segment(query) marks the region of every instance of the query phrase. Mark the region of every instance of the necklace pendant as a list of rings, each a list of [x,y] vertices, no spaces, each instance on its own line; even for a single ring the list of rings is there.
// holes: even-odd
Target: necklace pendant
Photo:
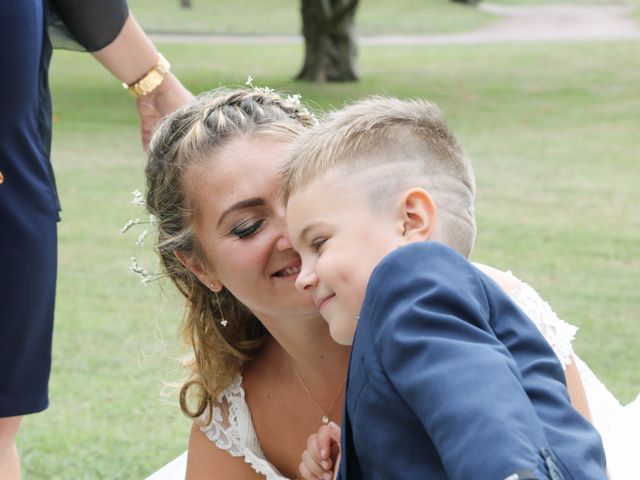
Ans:
[[[325,426],[326,425],[328,424],[330,420],[328,416],[326,415],[325,414],[322,418],[322,422]]]

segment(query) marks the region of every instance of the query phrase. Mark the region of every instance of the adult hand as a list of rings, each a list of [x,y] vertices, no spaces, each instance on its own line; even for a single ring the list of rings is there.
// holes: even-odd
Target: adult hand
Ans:
[[[153,130],[163,117],[191,101],[194,97],[180,82],[172,73],[168,73],[163,82],[149,94],[136,98],[136,105],[140,118],[141,141],[146,152]]]

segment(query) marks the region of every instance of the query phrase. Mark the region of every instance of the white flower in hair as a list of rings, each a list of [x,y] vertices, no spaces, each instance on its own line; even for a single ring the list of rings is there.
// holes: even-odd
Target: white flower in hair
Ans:
[[[139,218],[135,218],[137,219],[131,219],[128,221],[126,223],[120,230],[120,233],[124,233],[129,230],[132,226],[142,223]]]
[[[301,94],[297,93],[298,94],[289,95],[287,96],[285,102],[294,107],[300,107],[301,105]]]
[[[133,199],[131,203],[138,206],[145,207],[146,209],[146,204],[143,197],[142,193],[137,189],[130,193],[133,195]]]
[[[141,246],[144,245],[144,241],[148,234],[148,230],[144,230],[138,237],[136,243],[137,246]]]
[[[130,271],[136,274],[140,277],[142,283],[146,286],[151,280],[152,276],[149,272],[139,265],[135,257],[131,257],[131,262],[129,267]]]
[[[135,257],[131,257],[131,262],[129,268],[130,271],[138,275],[141,281],[145,286],[149,283],[162,277],[164,275],[157,273],[151,273],[140,265]],[[149,225],[153,226],[157,225],[157,218],[151,214],[148,214],[146,221],[139,218],[129,220],[120,230],[121,233],[125,233],[133,227],[137,225]],[[137,189],[130,193],[133,195],[132,204],[144,208],[146,211],[146,203],[144,200],[143,194]],[[138,246],[144,246],[144,242],[150,231],[146,229],[139,234],[135,243]]]

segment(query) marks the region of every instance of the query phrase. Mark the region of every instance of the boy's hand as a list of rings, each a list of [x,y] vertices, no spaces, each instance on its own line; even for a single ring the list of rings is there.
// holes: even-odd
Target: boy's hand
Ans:
[[[317,433],[310,435],[307,441],[307,449],[303,452],[301,462],[299,468],[301,475],[304,480],[332,480],[337,472],[336,466],[339,465],[340,453],[340,427],[332,421],[328,425],[324,425],[319,429]]]

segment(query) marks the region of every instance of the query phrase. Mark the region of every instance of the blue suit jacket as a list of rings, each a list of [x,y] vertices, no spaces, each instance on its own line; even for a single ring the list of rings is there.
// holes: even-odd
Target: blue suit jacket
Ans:
[[[570,404],[562,368],[553,351],[534,325],[492,281],[452,249],[433,241],[402,247],[386,257],[375,269],[369,283],[354,341],[349,368],[342,436],[342,458],[339,474],[340,479],[418,479],[501,480],[507,478],[540,478],[584,480],[606,479],[604,454],[599,434]]]

